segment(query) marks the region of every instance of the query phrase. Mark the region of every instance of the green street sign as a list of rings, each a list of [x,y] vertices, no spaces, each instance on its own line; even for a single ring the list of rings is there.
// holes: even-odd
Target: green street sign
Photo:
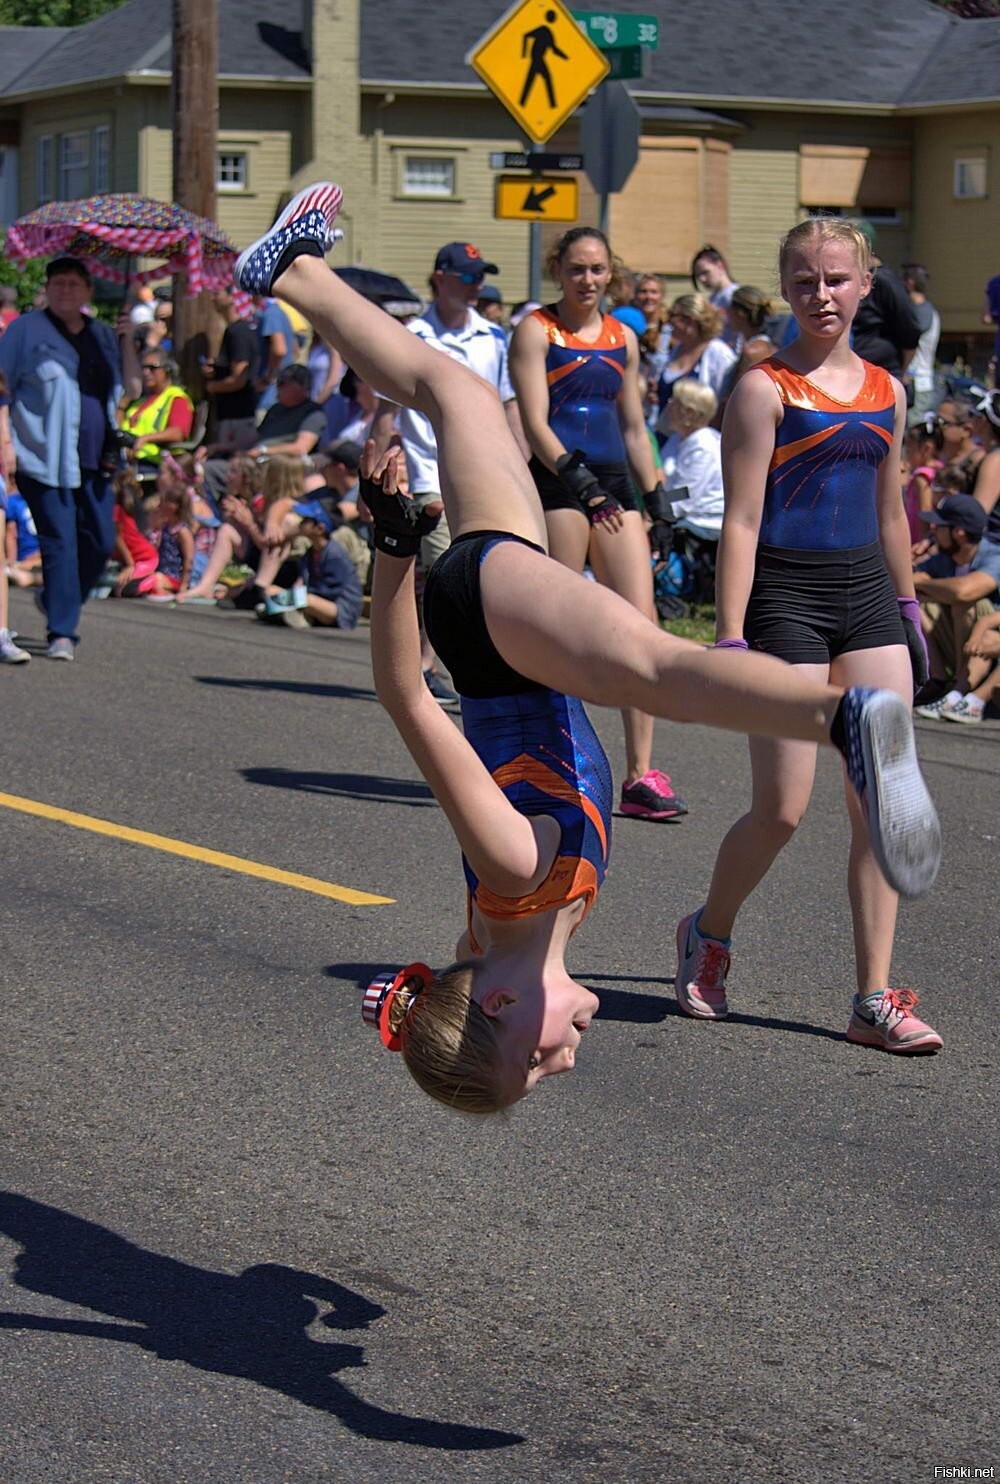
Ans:
[[[633,47],[645,47],[655,51],[659,44],[659,20],[657,16],[601,11],[584,12],[575,10],[571,13],[594,45],[605,51]]]
[[[610,67],[606,80],[641,78],[645,75],[644,59],[648,54],[645,48],[637,46],[632,47],[617,47],[606,52]]]

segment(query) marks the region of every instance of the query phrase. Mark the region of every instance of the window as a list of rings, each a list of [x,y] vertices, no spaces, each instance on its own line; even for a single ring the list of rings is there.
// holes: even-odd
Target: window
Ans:
[[[110,128],[106,126],[99,126],[93,129],[92,141],[93,155],[93,190],[96,194],[110,191]]]
[[[453,158],[437,157],[406,156],[403,167],[402,192],[404,196],[419,197],[452,197],[455,193],[455,162]]]
[[[959,199],[984,199],[987,195],[987,160],[985,155],[955,158],[954,165],[953,195]]]
[[[246,152],[224,151],[217,154],[217,172],[216,187],[221,192],[236,192],[248,190],[248,158]]]
[[[89,133],[82,131],[60,135],[59,144],[59,195],[63,201],[87,196],[89,191]]]
[[[45,202],[54,198],[54,147],[53,135],[43,135],[37,139],[36,182],[36,194],[39,202]]]

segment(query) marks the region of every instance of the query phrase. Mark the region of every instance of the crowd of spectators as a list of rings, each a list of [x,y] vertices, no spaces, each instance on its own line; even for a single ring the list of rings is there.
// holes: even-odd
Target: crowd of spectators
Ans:
[[[358,497],[358,465],[367,436],[400,441],[418,501],[435,508],[434,452],[424,447],[413,415],[385,403],[290,309],[273,298],[256,304],[249,318],[232,289],[213,295],[222,330],[216,356],[201,361],[198,388],[181,387],[172,345],[170,290],[135,289],[114,330],[91,312],[92,283],[85,263],[61,257],[48,264],[44,301],[19,314],[16,290],[0,284],[0,510],[4,566],[0,590],[0,663],[24,664],[30,654],[16,643],[7,618],[7,587],[33,588],[47,618],[49,657],[73,659],[81,607],[89,593],[189,605],[221,603],[294,628],[353,628],[362,616],[372,560],[365,510]],[[873,285],[854,322],[856,352],[902,378],[910,405],[902,471],[917,590],[931,655],[931,680],[916,705],[923,717],[974,725],[1000,697],[1000,393],[994,389],[1000,340],[1000,274],[985,285],[983,319],[999,336],[980,382],[943,374],[936,359],[941,326],[926,268],[912,261],[893,269],[877,259]],[[721,251],[705,244],[691,260],[691,291],[670,295],[661,274],[621,272],[613,311],[638,337],[641,400],[674,525],[710,543],[717,539],[724,507],[719,431],[727,398],[741,375],[788,344],[795,326],[762,289],[735,280]],[[514,420],[518,414],[506,370],[507,339],[536,302],[509,303],[468,244],[448,244],[435,261],[428,308],[411,327],[462,360],[480,358]],[[425,648],[428,682],[445,705],[453,699]],[[427,562],[449,537],[442,525]]]

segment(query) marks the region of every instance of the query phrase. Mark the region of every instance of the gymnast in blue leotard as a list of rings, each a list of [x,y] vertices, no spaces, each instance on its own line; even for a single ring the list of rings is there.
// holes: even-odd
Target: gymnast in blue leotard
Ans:
[[[760,363],[742,378],[733,394],[722,431],[726,510],[719,554],[717,585],[717,638],[722,644],[776,655],[816,679],[888,686],[911,703],[915,684],[926,678],[926,659],[909,558],[909,536],[898,477],[906,401],[901,387],[883,370],[861,360],[849,346],[852,317],[871,284],[869,249],[863,234],[838,219],[811,219],[794,228],[783,241],[780,263],[782,287],[799,327],[799,338],[780,355]],[[808,745],[750,738],[754,794],[750,810],[728,833],[719,852],[706,904],[683,919],[677,930],[677,997],[682,1010],[697,1019],[724,1018],[731,933],[742,903],[756,887],[806,811],[813,784],[817,751]],[[864,813],[847,791],[853,839],[848,866],[857,981],[846,1038],[891,1052],[909,1054],[939,1050],[942,1038],[914,1014],[914,992],[889,987],[897,897],[875,867]]]
[[[639,349],[633,330],[601,309],[602,297],[613,284],[615,267],[608,241],[598,230],[584,226],[567,231],[549,256],[548,270],[562,291],[558,302],[529,314],[516,329],[510,352],[510,371],[532,457],[529,467],[544,510],[550,554],[578,573],[589,563],[598,581],[627,599],[650,619],[656,622],[649,543],[634,487],[643,491],[647,512],[657,515],[664,499],[646,428],[638,381]],[[653,722],[650,716],[630,709],[623,713],[626,748],[626,774],[620,794],[621,813],[657,821],[679,818],[688,811],[675,792],[668,774],[652,766]]]

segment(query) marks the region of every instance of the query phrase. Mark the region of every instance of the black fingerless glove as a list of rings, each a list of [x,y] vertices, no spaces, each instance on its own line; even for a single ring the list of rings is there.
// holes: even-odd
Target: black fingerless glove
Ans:
[[[562,455],[556,462],[556,470],[564,487],[577,499],[592,525],[601,525],[621,512],[623,508],[616,498],[601,487],[597,478],[584,462],[584,456],[581,450],[577,449],[570,453]]]
[[[662,485],[658,485],[643,495],[643,506],[652,524],[649,535],[652,549],[658,560],[664,560],[673,547],[673,524],[670,512],[670,504]]]
[[[397,558],[408,559],[418,555],[422,538],[434,530],[440,520],[440,513],[430,515],[420,509],[412,500],[398,492],[388,493],[383,489],[381,481],[363,477],[359,484],[359,493],[371,513],[373,525],[373,538],[376,549]]]

